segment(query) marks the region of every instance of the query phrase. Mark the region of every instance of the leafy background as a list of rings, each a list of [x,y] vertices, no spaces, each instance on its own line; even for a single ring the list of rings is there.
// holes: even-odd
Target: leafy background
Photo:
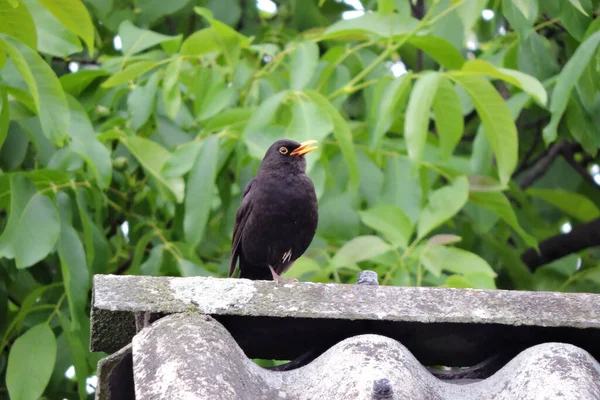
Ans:
[[[233,222],[241,191],[256,171],[267,146],[277,138],[317,139],[321,149],[307,156],[309,172],[319,194],[320,228],[309,250],[286,275],[305,281],[354,283],[360,269],[377,270],[382,284],[598,292],[600,288],[600,170],[597,153],[600,142],[600,26],[598,0],[381,0],[377,1],[291,0],[287,1],[219,0],[0,0],[0,321],[0,397],[19,399],[92,397],[97,360],[105,355],[88,353],[91,276],[98,273],[197,276],[226,276]]]

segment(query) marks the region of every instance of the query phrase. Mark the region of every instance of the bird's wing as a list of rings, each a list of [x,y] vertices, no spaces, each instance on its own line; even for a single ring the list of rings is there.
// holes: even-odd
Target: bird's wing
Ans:
[[[231,257],[230,262],[229,277],[231,277],[235,269],[240,250],[240,246],[243,230],[252,208],[251,196],[248,196],[254,181],[253,178],[247,185],[243,192],[241,204],[237,212],[236,217],[233,235]]]

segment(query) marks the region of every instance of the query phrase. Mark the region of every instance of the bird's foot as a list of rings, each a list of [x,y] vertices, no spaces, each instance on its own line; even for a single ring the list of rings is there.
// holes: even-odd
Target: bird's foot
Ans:
[[[284,278],[278,277],[280,278],[276,280],[276,285],[278,285],[283,284],[283,285],[291,283],[297,283],[299,282],[298,279],[294,278]]]
[[[276,273],[274,269],[270,264],[269,267],[272,274],[273,279],[278,287],[281,284],[296,283],[299,281],[295,278],[283,278]]]

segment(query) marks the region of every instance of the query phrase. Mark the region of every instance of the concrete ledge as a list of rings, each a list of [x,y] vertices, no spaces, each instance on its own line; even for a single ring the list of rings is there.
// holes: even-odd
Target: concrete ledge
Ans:
[[[551,341],[572,343],[585,349],[596,357],[600,357],[600,295],[567,293],[399,287],[384,286],[299,283],[276,286],[274,282],[239,279],[155,277],[96,275],[94,280],[91,347],[93,351],[114,352],[130,343],[136,329],[136,316],[143,315],[150,321],[169,314],[191,311],[212,315],[225,326],[249,357],[291,359],[312,348],[320,346],[325,348],[348,337],[363,333],[378,333],[400,341],[410,349],[423,364],[472,365],[510,345],[521,349],[536,344]]]
[[[304,367],[284,372],[278,372],[262,369],[246,358],[242,350],[224,327],[212,318],[194,313],[185,313],[166,317],[141,331],[133,340],[133,363],[136,399],[251,399],[255,400],[294,399],[301,400],[324,399],[357,399],[362,400],[385,399],[434,399],[441,400],[474,399],[494,399],[499,400],[557,398],[572,400],[600,398],[600,364],[585,351],[572,345],[560,343],[546,343],[532,347],[519,354],[491,377],[475,382],[448,383],[437,379],[426,370],[404,345],[390,338],[371,334],[355,336],[336,344],[315,360]]]

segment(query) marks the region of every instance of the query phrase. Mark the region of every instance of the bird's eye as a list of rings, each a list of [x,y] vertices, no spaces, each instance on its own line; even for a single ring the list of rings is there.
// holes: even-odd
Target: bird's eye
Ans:
[[[284,155],[288,153],[288,149],[285,147],[280,147],[279,152]]]

